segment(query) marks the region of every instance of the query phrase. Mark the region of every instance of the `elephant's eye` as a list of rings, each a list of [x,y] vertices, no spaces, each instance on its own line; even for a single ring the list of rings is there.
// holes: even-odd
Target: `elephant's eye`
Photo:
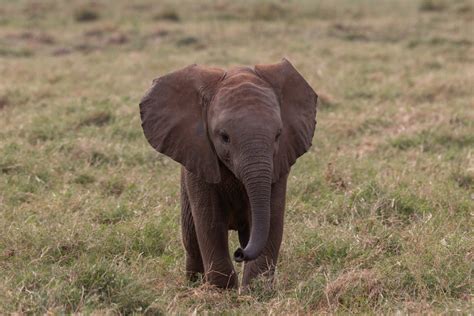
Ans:
[[[279,129],[275,137],[275,142],[278,141],[278,140],[281,135],[281,129]]]
[[[220,134],[221,140],[225,143],[230,143],[230,139],[229,135],[225,132],[221,131]]]

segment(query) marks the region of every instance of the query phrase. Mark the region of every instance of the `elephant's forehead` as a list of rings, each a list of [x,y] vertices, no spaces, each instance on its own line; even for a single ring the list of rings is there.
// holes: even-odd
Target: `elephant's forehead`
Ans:
[[[263,80],[259,77],[250,69],[245,68],[241,68],[236,70],[228,72],[219,88],[214,100],[218,107],[223,106],[227,108],[231,108],[235,107],[239,108],[245,106],[268,106],[273,108],[278,106],[277,98],[272,88]]]

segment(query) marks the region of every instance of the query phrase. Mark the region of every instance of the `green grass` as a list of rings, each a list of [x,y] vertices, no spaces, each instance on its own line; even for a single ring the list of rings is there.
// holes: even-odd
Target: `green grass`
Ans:
[[[473,4],[467,0],[333,1],[165,1],[64,2],[49,1],[2,1],[0,12],[0,252],[0,313],[100,313],[186,314],[196,312],[257,314],[370,313],[473,313],[474,216],[474,113]],[[317,129],[311,150],[296,163],[289,178],[285,231],[275,286],[272,290],[262,281],[250,293],[218,291],[201,284],[188,284],[184,275],[184,257],[179,228],[179,165],[151,150],[141,131],[138,104],[153,78],[195,62],[223,67],[277,62],[286,55],[320,95]],[[236,233],[231,233],[232,250],[237,244]]]

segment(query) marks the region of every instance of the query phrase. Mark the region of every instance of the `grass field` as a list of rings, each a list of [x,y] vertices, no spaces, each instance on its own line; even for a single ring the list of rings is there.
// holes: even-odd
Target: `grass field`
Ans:
[[[474,2],[466,0],[372,1],[367,0],[275,1],[134,1],[0,1],[0,313],[22,312],[39,313],[192,313],[197,312],[254,314],[367,313],[474,313]],[[318,124],[311,150],[298,161],[290,174],[285,231],[275,289],[258,288],[246,295],[186,283],[179,225],[179,165],[153,151],[145,140],[140,125],[138,103],[154,77],[196,62],[223,67],[277,62],[286,55],[320,95]],[[232,250],[237,244],[236,235],[232,233]]]

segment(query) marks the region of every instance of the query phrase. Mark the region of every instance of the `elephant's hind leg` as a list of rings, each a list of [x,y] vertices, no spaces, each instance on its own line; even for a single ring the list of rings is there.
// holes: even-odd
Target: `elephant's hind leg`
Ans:
[[[250,236],[250,231],[248,227],[243,227],[245,228],[239,228],[238,233],[239,242],[241,247],[241,248],[245,248],[247,246]]]
[[[192,282],[198,281],[200,276],[204,274],[204,268],[195,229],[194,221],[192,215],[189,201],[184,184],[182,177],[181,194],[181,218],[182,238],[186,253],[186,275],[188,280]]]

